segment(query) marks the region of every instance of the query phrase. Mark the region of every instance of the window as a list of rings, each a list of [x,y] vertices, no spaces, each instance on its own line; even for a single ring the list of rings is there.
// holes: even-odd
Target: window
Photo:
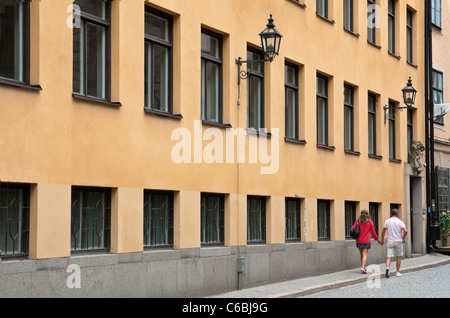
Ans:
[[[266,239],[266,199],[263,197],[253,197],[249,196],[247,199],[247,239],[248,243],[264,243]]]
[[[248,81],[248,97],[247,124],[247,128],[251,128],[258,130],[264,127],[264,64],[260,63],[247,63]],[[257,51],[253,51],[249,48],[247,52],[247,60],[262,60],[264,59],[261,53]]]
[[[369,93],[368,96],[368,136],[369,140],[368,144],[369,148],[368,153],[369,151],[369,155],[373,155],[375,156],[377,151],[376,132],[376,96],[373,94]]]
[[[450,169],[446,168],[438,167],[436,167],[436,172],[438,188],[438,212],[445,212],[450,209],[449,204],[449,185]]]
[[[328,0],[316,0],[316,10],[317,14],[325,18],[328,18]]]
[[[412,63],[413,63],[413,15],[412,11],[408,9],[407,12],[407,62]]]
[[[410,151],[413,139],[413,111],[412,109],[408,109],[407,112],[407,154]]]
[[[173,192],[154,191],[144,190],[144,225],[143,229],[144,235],[143,241],[144,243],[144,247],[168,247],[173,245]]]
[[[443,104],[443,73],[433,70],[432,75],[432,87],[433,101],[435,105],[439,104]],[[439,114],[435,114],[435,122],[439,124],[444,124],[444,116],[439,116]]]
[[[299,137],[298,130],[298,67],[290,64],[286,64],[285,67],[285,135],[287,138],[296,139],[296,141]]]
[[[375,11],[376,10],[375,5],[375,0],[367,0],[367,7],[368,5],[367,16],[368,20],[366,21],[368,22],[367,29],[367,38],[369,43],[376,44],[376,23],[375,19],[377,18],[377,15]],[[373,17],[373,20],[369,20],[370,17]]]
[[[354,88],[345,84],[344,89],[344,149],[350,151],[354,151]]]
[[[111,5],[110,1],[94,0],[75,0],[74,5],[79,5],[81,12],[81,17],[80,27],[73,27],[73,88],[74,96],[80,96],[110,101],[110,11]]]
[[[286,220],[285,229],[285,237],[286,241],[296,241],[300,240],[301,236],[300,217],[300,199],[294,198],[285,198],[285,222]]]
[[[23,83],[29,84],[30,80],[30,56],[30,1],[2,0],[0,6],[0,81],[13,84],[7,80]]]
[[[107,188],[92,188],[72,187],[71,225],[71,251],[84,250],[89,250],[110,249],[111,216],[111,190]]]
[[[320,145],[328,145],[328,80],[325,76],[317,75],[316,79],[317,93],[316,100],[317,106],[317,143]]]
[[[29,247],[29,229],[30,207],[30,189],[28,185],[0,183],[0,257],[17,256],[24,256],[28,255]]]
[[[210,194],[202,193],[201,198],[201,244],[204,245],[219,244],[224,245],[224,196],[220,194]]]
[[[389,53],[394,54],[396,49],[395,46],[395,4],[396,0],[389,0],[388,7],[388,49]]]
[[[353,32],[354,27],[353,24],[354,23],[353,18],[353,10],[354,12],[353,0],[344,0],[344,27],[345,29]]]
[[[395,103],[391,101],[389,101],[389,107],[392,109],[389,109],[388,117],[389,121],[389,158],[392,159],[396,159],[396,126],[395,115],[395,111],[394,107],[396,107]]]
[[[222,37],[210,31],[203,29],[201,37],[201,115],[203,120],[222,123]]]
[[[350,233],[351,229],[353,225],[356,220],[356,202],[345,201],[345,235],[346,239],[347,239],[351,238]]]
[[[371,218],[374,225],[375,231],[377,233],[379,233],[378,229],[379,217],[378,208],[379,204],[377,203],[371,203],[373,202],[369,203],[369,214]]]
[[[441,22],[441,15],[442,9],[441,5],[441,0],[432,0],[431,3],[432,3],[432,7],[431,11],[432,21],[433,25],[434,25],[440,28],[442,27]]]
[[[317,218],[318,222],[317,221],[318,227],[318,239],[319,241],[330,240],[330,201],[326,200],[318,200],[318,214]]]
[[[144,108],[164,112],[172,113],[172,75],[171,71],[172,67],[172,17],[153,9],[147,7],[145,14],[145,87],[144,97],[145,95]]]

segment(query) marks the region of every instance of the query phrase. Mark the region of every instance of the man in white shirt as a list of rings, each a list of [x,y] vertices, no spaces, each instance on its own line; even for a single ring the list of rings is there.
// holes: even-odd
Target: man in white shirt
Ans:
[[[403,275],[400,272],[401,258],[403,255],[403,246],[404,240],[407,234],[407,230],[405,225],[403,221],[398,218],[399,209],[392,209],[391,214],[391,218],[386,220],[384,226],[381,236],[382,243],[384,241],[384,237],[387,230],[387,239],[386,243],[387,247],[386,270],[385,278],[389,278],[389,269],[392,257],[396,257],[396,276],[398,277]]]

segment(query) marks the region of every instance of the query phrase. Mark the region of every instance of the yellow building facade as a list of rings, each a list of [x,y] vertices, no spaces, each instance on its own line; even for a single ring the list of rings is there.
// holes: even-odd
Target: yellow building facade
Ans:
[[[2,17],[20,54],[2,67],[0,91],[0,180],[2,250],[0,266],[14,273],[34,273],[25,287],[4,294],[34,296],[43,287],[63,295],[131,296],[168,296],[205,295],[254,285],[360,266],[359,253],[347,233],[362,209],[370,210],[379,233],[393,206],[398,208],[402,219],[416,231],[407,240],[407,255],[425,253],[423,172],[414,172],[408,158],[410,140],[424,141],[424,3],[418,0],[362,1],[224,0],[121,0],[105,1],[35,0],[3,5]],[[249,77],[240,80],[236,60],[254,60],[261,56],[260,34],[271,14],[282,37],[279,55],[271,62],[241,64]],[[402,91],[410,77],[418,94],[411,110],[389,111],[383,107],[404,107]],[[71,263],[81,267],[81,288],[67,288],[67,268]],[[369,260],[374,263],[384,262],[384,248],[373,241]],[[84,282],[101,282],[113,288],[106,291]],[[6,53],[10,39],[1,38],[1,46]],[[41,269],[54,274],[44,279]],[[246,264],[236,270],[239,258]]]

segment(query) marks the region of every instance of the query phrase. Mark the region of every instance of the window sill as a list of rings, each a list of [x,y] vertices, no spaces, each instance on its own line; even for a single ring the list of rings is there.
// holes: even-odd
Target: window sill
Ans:
[[[272,137],[272,134],[270,132],[266,132],[261,130],[257,130],[253,128],[247,128],[247,130],[246,130],[248,135],[254,135],[268,137]]]
[[[306,8],[308,7],[306,5],[299,2],[295,0],[290,0],[290,2],[292,2],[301,7],[305,9]]]
[[[216,127],[223,128],[232,128],[231,124],[224,124],[217,122],[205,120],[202,120],[202,124]]]
[[[398,159],[396,159],[390,158],[389,161],[395,163],[402,163],[402,161]]]
[[[35,91],[42,91],[42,87],[39,85],[31,85],[27,84],[24,82],[11,79],[5,78],[0,77],[0,84],[5,85],[21,88],[23,88]]]
[[[376,48],[381,49],[382,47],[381,46],[369,41],[368,39],[367,43]]]
[[[354,152],[356,151],[346,149],[345,152],[347,154],[358,156],[362,155],[361,154],[360,152]]]
[[[369,153],[368,157],[374,159],[382,160],[384,158],[382,156],[370,154]]]
[[[332,150],[333,151],[337,149],[335,147],[321,144],[317,144],[317,147],[320,148],[328,150]]]
[[[334,20],[330,20],[329,18],[323,16],[316,12],[316,16],[324,20],[325,21],[326,21],[333,25],[335,24],[335,21]]]
[[[112,102],[105,99],[97,98],[83,95],[75,93],[72,93],[72,96],[76,99],[84,101],[89,102],[95,103],[108,106],[120,107],[122,106],[121,103],[117,102]]]
[[[113,253],[110,253],[110,249],[106,248],[102,249],[94,249],[76,250],[72,250],[71,248],[71,257],[80,257],[92,255],[98,256],[99,255],[110,255]]]
[[[290,143],[306,145],[308,143],[304,140],[300,140],[295,138],[290,137],[286,137],[285,135],[285,141]]]
[[[401,57],[389,51],[388,50],[388,54],[393,57],[399,60],[401,59]]]
[[[407,64],[417,69],[418,67],[419,66],[415,64],[408,61],[407,60]]]
[[[432,29],[435,30],[436,30],[442,34],[442,27],[433,23],[432,24]]]
[[[344,27],[344,30],[348,33],[358,38],[360,37],[360,34],[356,33],[351,30],[348,29]]]
[[[173,114],[168,112],[152,109],[144,107],[144,109],[145,113],[152,114],[163,117],[171,118],[176,119],[183,119],[182,115],[180,114]]]

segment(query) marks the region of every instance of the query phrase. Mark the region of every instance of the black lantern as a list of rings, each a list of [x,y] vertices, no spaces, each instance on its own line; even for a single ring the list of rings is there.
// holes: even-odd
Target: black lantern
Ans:
[[[416,94],[417,92],[412,85],[411,77],[410,76],[406,87],[402,89],[404,102],[408,107],[412,107],[410,106],[414,105],[415,101]]]
[[[275,28],[273,21],[272,14],[270,14],[270,18],[268,20],[267,28],[263,30],[260,34],[263,53],[267,57],[270,62],[272,62],[274,58],[278,55],[282,36]]]
[[[410,109],[414,105],[417,91],[415,89],[412,85],[412,81],[410,76],[406,87],[402,89],[403,97],[406,107],[388,106],[387,105],[383,107],[384,111],[385,119],[385,124],[389,116],[388,110],[394,110],[395,113],[397,110]]]
[[[261,39],[262,50],[264,55],[264,59],[260,60],[244,60],[240,57],[236,59],[236,63],[238,66],[238,87],[240,87],[240,79],[247,79],[249,73],[245,70],[241,70],[241,66],[245,63],[252,64],[263,63],[267,61],[272,62],[273,60],[279,53],[280,44],[282,36],[275,28],[273,21],[272,14],[269,16],[267,27],[259,35]],[[240,104],[238,96],[238,105]]]

